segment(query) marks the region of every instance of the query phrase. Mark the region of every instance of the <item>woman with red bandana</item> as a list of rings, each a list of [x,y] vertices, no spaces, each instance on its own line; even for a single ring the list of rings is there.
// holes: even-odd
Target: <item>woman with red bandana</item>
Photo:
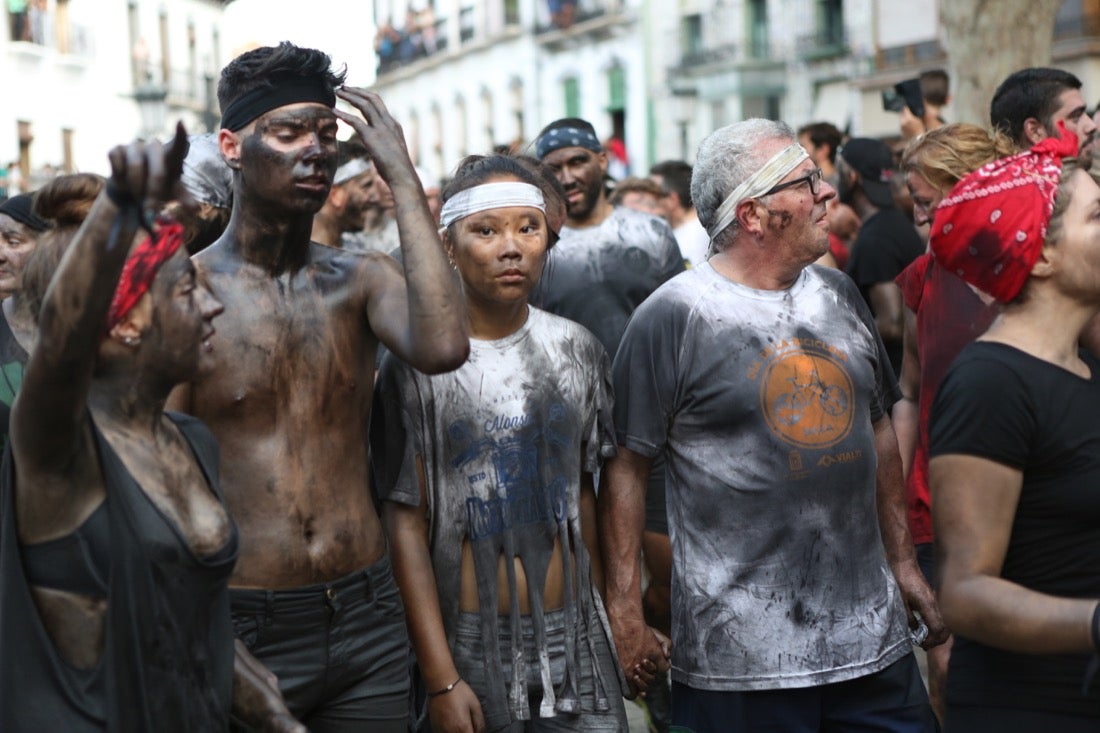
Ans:
[[[39,310],[39,330],[12,413],[12,434],[0,475],[0,658],[17,665],[0,674],[0,728],[7,733],[30,731],[228,731],[231,705],[235,713],[266,730],[302,730],[288,715],[264,670],[244,654],[237,658],[230,621],[227,581],[237,556],[237,532],[218,491],[218,449],[210,433],[195,419],[163,412],[169,389],[204,369],[219,304],[196,279],[177,224],[166,222],[147,234],[140,233],[147,206],[183,195],[178,183],[187,143],[181,126],[170,148],[139,143],[110,152],[112,175],[58,267]]]
[[[904,398],[893,406],[892,418],[905,468],[907,509],[910,529],[921,570],[929,584],[935,584],[932,523],[928,482],[928,421],[939,384],[959,352],[988,328],[997,313],[996,305],[937,262],[931,253],[925,252],[896,277],[906,307],[902,367],[899,382]],[[1006,137],[974,125],[958,123],[932,129],[909,142],[902,159],[902,168],[913,203],[914,218],[918,226],[932,223],[939,203],[964,176],[987,163],[1014,152],[1014,147]],[[942,721],[944,712],[943,692],[951,646],[951,640],[928,650],[928,683],[930,703]]]
[[[964,349],[943,380],[933,407],[930,431],[930,477],[942,613],[957,637],[948,670],[946,727],[950,731],[1095,731],[1100,729],[1100,688],[1094,683],[1090,657],[1100,650],[1100,426],[1100,360],[1077,346],[1081,330],[1100,309],[1100,187],[1077,159],[1077,139],[1062,127],[1060,137],[1049,138],[1026,152],[989,163],[963,179],[937,207],[930,243],[938,262],[1002,304],[1002,311],[985,334]]]

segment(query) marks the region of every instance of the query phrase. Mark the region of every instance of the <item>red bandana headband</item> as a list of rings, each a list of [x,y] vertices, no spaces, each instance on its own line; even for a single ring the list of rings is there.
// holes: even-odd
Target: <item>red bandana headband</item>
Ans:
[[[1048,137],[1027,151],[986,164],[961,180],[937,208],[930,234],[930,246],[940,263],[966,281],[1004,303],[1015,298],[1023,287],[1043,247],[1062,171],[1062,158],[1078,156],[1079,140],[1059,122],[1060,137]]]
[[[106,327],[108,332],[123,319],[149,289],[160,267],[173,256],[183,243],[183,228],[180,223],[164,219],[159,223],[155,236],[147,236],[130,254],[124,266],[108,312]]]

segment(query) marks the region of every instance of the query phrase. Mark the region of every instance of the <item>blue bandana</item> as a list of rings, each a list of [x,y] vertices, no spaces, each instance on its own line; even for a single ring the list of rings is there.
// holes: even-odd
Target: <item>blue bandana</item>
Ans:
[[[567,147],[581,147],[598,153],[603,151],[603,147],[590,124],[579,120],[562,120],[551,124],[536,143],[536,157],[541,160],[549,153],[555,150]]]

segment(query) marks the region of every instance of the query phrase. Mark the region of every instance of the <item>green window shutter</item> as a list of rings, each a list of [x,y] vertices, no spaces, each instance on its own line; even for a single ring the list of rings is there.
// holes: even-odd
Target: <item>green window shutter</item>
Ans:
[[[609,93],[609,109],[614,110],[625,109],[626,105],[625,96],[625,74],[624,69],[620,66],[614,66],[608,71]]]
[[[577,78],[573,77],[568,77],[563,82],[563,87],[565,106],[565,117],[580,117],[580,97],[579,82]]]

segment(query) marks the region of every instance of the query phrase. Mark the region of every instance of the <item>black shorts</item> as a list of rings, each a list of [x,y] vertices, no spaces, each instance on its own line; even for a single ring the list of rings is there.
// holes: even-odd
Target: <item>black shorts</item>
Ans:
[[[361,730],[406,733],[409,715],[409,646],[403,609],[387,555],[371,566],[329,583],[287,590],[230,589],[234,633],[263,664],[276,675],[290,711],[314,733]]]
[[[784,731],[788,733],[819,733],[825,731],[877,731],[895,733],[935,733],[939,730],[913,653],[908,654],[881,671],[851,680],[805,688],[750,691],[703,691],[673,681],[672,694],[672,723],[698,733],[721,731]]]

